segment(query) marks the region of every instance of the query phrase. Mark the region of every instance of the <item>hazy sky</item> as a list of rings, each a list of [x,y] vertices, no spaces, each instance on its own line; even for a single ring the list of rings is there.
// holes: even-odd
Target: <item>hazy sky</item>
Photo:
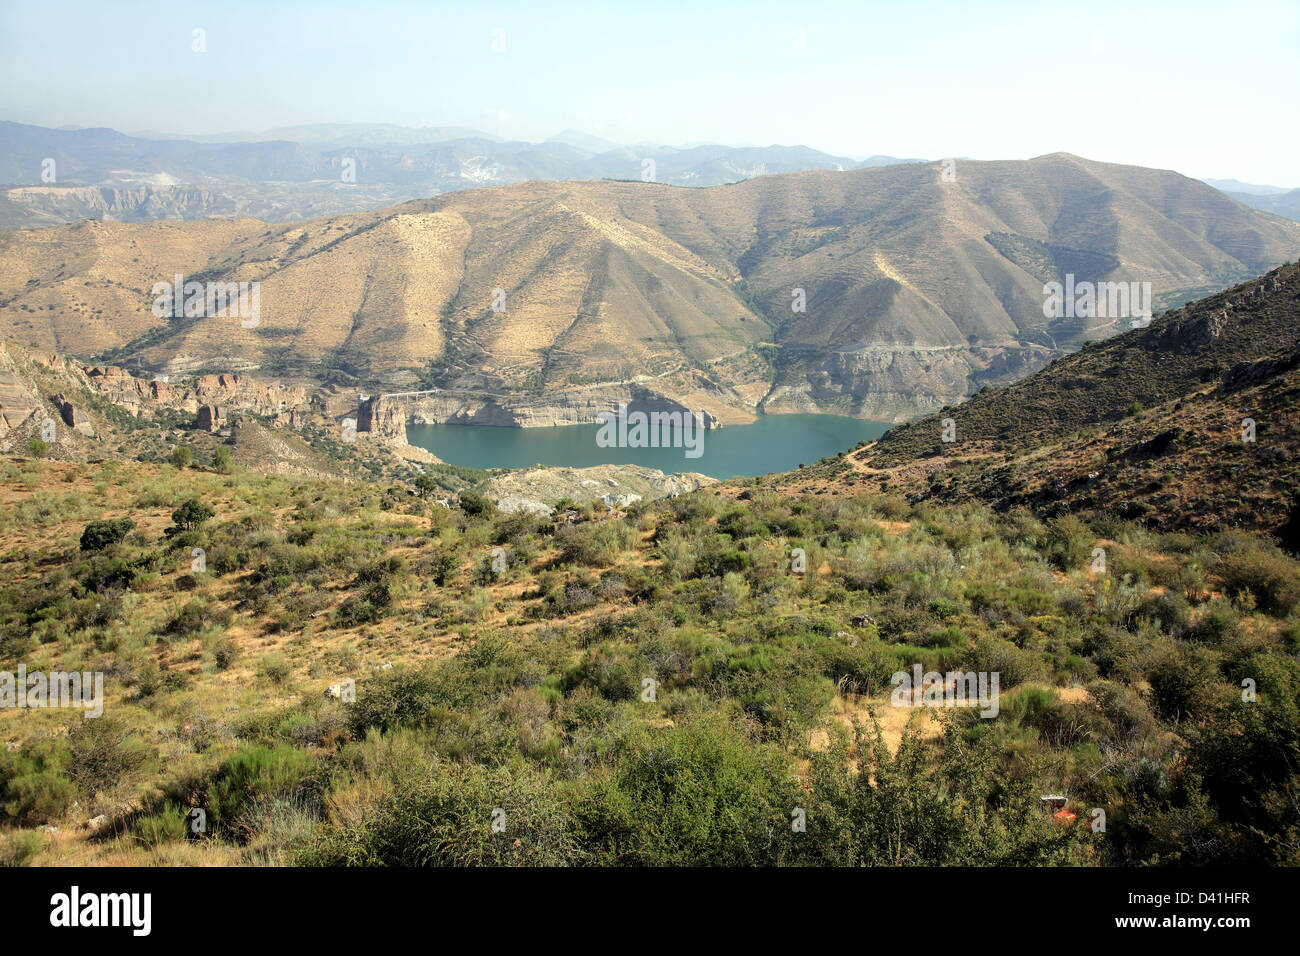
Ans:
[[[310,122],[384,122],[405,125],[464,125],[512,138],[543,139],[571,126],[621,142],[799,144],[849,156],[1023,158],[1063,150],[1096,159],[1176,169],[1189,175],[1300,187],[1300,2],[1223,2],[927,2],[783,3],[652,0],[597,3],[300,2],[224,0],[218,3],[0,0],[0,118],[47,126],[74,125],[189,133],[253,130]],[[206,53],[193,52],[195,28],[205,30]],[[504,52],[493,52],[496,29],[504,31]]]

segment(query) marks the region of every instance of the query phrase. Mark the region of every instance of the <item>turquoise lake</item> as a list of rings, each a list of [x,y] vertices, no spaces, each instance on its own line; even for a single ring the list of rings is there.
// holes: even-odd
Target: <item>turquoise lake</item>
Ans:
[[[635,464],[672,472],[698,472],[720,479],[786,471],[853,447],[860,441],[877,438],[891,426],[886,423],[817,414],[762,415],[755,424],[729,426],[704,432],[701,456],[688,459],[683,448],[605,448],[597,445],[598,424],[545,428],[514,428],[455,425],[407,425],[408,441],[452,464],[477,468],[525,468],[537,465],[584,467],[601,464]]]

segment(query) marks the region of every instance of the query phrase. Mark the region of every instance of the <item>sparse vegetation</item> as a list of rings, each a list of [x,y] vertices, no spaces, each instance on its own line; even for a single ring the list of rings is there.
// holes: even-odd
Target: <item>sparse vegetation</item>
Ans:
[[[96,721],[58,710],[33,711],[15,747],[0,756],[0,800],[10,855],[31,863],[58,859],[23,833],[46,824],[68,826],[97,806],[133,806],[90,851],[110,862],[189,840],[195,852],[287,863],[897,864],[1296,861],[1288,843],[1270,838],[1300,825],[1280,795],[1296,785],[1296,561],[1242,533],[1163,537],[1118,521],[1104,527],[1109,568],[1097,574],[1090,559],[1101,532],[1075,516],[1040,522],[1025,513],[996,514],[978,505],[934,507],[876,493],[794,498],[749,482],[643,505],[623,516],[589,514],[572,524],[471,506],[454,510],[375,486],[186,470],[156,505],[147,502],[148,465],[86,473],[83,503],[47,525],[27,526],[28,543],[5,556],[7,585],[0,593],[0,664],[104,670],[107,716]],[[1000,715],[982,721],[970,709],[918,714],[891,706],[891,675],[916,666],[1000,673]],[[1052,791],[1109,811],[1108,835],[1052,825],[1037,797]],[[48,494],[12,474],[1,492],[20,511]],[[1225,751],[1246,746],[1270,775],[1234,776]],[[189,833],[184,816],[195,806],[209,814],[209,832]],[[206,570],[191,568],[190,540],[207,549]],[[1256,682],[1257,704],[1242,703],[1242,679]],[[806,832],[790,829],[791,807],[807,813]],[[806,570],[793,571],[791,549],[805,550]],[[506,839],[492,829],[494,808],[503,811]],[[490,564],[494,546],[508,555],[503,570]]]

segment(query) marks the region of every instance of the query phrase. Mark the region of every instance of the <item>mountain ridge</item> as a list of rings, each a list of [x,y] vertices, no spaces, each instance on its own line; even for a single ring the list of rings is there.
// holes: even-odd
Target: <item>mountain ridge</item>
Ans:
[[[338,375],[386,388],[418,384],[521,396],[633,379],[734,421],[766,411],[823,411],[896,421],[1035,371],[1054,355],[1124,326],[1123,317],[1049,318],[1044,313],[1044,283],[1072,274],[1081,281],[1149,281],[1157,310],[1208,293],[1295,257],[1300,225],[1246,208],[1205,185],[1177,174],[1050,154],[1032,161],[958,162],[955,182],[943,181],[944,164],[903,164],[843,172],[805,171],[701,189],[622,181],[534,182],[452,193],[379,210],[283,226],[243,220],[129,225],[97,222],[0,235],[0,335],[30,344],[171,373],[264,369],[275,374]],[[262,314],[256,329],[225,322],[159,319],[152,314],[150,288],[180,273],[199,280],[260,281]]]

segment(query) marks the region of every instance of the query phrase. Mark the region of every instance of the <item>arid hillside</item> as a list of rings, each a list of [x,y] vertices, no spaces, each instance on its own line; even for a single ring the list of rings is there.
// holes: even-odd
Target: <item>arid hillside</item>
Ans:
[[[1062,358],[1030,378],[891,430],[874,443],[807,470],[796,482],[805,489],[860,485],[907,494],[915,502],[985,502],[1001,512],[1024,506],[1049,519],[1065,514],[1120,515],[1157,527],[1214,531],[1252,529],[1273,533],[1294,550],[1300,538],[1300,302],[1300,265],[1292,264],[1159,317],[1152,324]]]
[[[1150,283],[1156,310],[1243,280],[1296,256],[1300,225],[1244,206],[1177,173],[1097,163],[1057,153],[1026,162],[908,164],[843,172],[812,171],[699,190],[634,182],[531,183],[462,192],[381,210],[284,226],[244,220],[128,225],[96,222],[0,235],[0,337],[84,356],[107,351],[116,363],[175,373],[250,369],[354,379],[384,388],[429,386],[514,398],[609,384],[637,384],[667,398],[739,411],[826,410],[865,417],[902,418],[960,399],[984,384],[1012,381],[1033,372],[1065,348],[1127,328],[1129,317],[1045,318],[1043,284],[1064,279]],[[260,282],[257,322],[232,318],[159,318],[152,288],[179,275],[189,281]]]

